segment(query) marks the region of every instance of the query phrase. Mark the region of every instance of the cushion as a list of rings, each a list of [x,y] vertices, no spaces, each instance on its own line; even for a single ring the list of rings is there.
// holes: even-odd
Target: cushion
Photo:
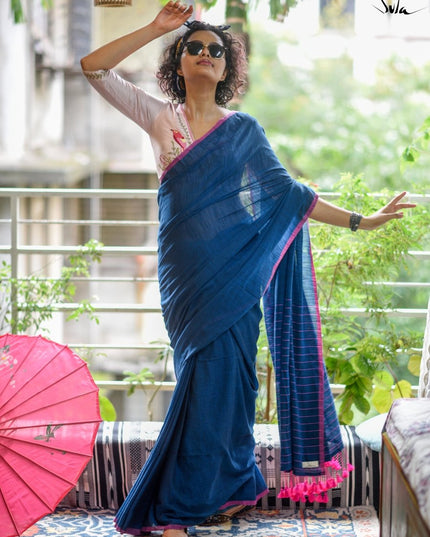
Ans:
[[[369,447],[375,451],[380,452],[382,447],[382,431],[386,421],[387,413],[385,413],[376,416],[365,421],[360,424],[356,427],[356,433],[365,445]]]

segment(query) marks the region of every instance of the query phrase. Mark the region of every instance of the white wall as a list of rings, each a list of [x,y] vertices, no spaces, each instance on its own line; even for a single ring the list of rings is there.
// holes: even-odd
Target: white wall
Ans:
[[[27,41],[27,29],[25,24],[14,24],[10,11],[10,2],[4,0],[0,2],[0,133],[0,156],[5,155],[11,160],[17,159],[24,153],[26,133],[26,127],[28,120],[29,112],[27,87],[29,82],[29,63]]]

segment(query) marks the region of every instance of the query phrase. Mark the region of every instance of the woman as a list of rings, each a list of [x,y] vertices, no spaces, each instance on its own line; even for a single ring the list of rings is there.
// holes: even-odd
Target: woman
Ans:
[[[203,522],[208,516],[234,505],[254,505],[268,490],[255,463],[253,431],[256,390],[255,359],[260,317],[260,299],[264,297],[265,320],[277,377],[278,411],[282,450],[282,469],[289,473],[284,496],[324,500],[324,491],[346,475],[339,458],[342,442],[322,358],[318,310],[306,219],[368,231],[404,215],[400,210],[414,206],[403,202],[404,191],[372,216],[363,217],[320,200],[311,189],[293,180],[279,163],[258,123],[246,114],[230,111],[224,106],[244,84],[244,54],[240,43],[221,27],[188,21],[193,8],[170,0],[151,23],[92,52],[80,62],[89,81],[108,101],[150,133],[160,179],[159,202],[159,278],[163,313],[173,349],[177,385],[158,442],[116,518],[117,530],[133,534],[162,529],[165,537],[184,537],[187,527]],[[155,39],[186,24],[188,29],[169,46],[158,74],[160,86],[173,102],[157,99],[117,76],[111,69],[130,54]]]

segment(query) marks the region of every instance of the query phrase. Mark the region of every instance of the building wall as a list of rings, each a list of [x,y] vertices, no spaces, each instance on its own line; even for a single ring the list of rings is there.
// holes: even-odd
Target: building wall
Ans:
[[[0,63],[2,67],[0,71],[0,153],[12,160],[21,156],[24,152],[26,128],[29,117],[29,104],[27,88],[30,80],[31,67],[28,49],[28,35],[27,28],[23,25],[13,25],[9,9],[9,2],[3,1],[0,5]]]

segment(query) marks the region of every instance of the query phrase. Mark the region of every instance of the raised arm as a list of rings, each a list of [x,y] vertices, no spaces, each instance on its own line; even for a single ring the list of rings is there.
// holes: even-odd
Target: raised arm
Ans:
[[[354,217],[350,211],[341,208],[319,198],[309,217],[320,222],[342,227],[351,227],[354,221],[359,220],[357,229],[372,230],[377,228],[385,224],[392,219],[398,219],[403,217],[402,209],[412,208],[416,206],[415,204],[401,202],[407,192],[402,192],[394,198],[382,208],[370,216],[364,216],[358,215]]]
[[[163,35],[180,27],[191,15],[194,7],[185,5],[179,2],[169,1],[161,10],[152,22],[145,26],[133,32],[119,38],[103,46],[92,52],[81,60],[81,66],[84,71],[94,71],[102,69],[111,69],[127,57],[151,41]]]

